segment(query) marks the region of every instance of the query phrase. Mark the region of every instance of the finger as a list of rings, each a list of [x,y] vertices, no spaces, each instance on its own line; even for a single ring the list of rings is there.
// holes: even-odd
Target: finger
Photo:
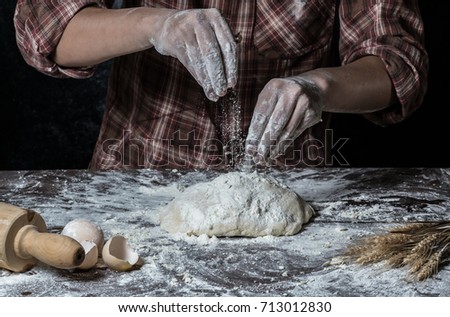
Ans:
[[[188,45],[185,50],[186,54],[178,58],[188,70],[191,74],[196,80],[198,84],[202,87],[206,95],[210,100],[217,101],[219,97],[215,92],[211,81],[206,69],[205,65],[201,59],[200,49],[196,46]]]
[[[289,120],[281,133],[279,134],[277,142],[277,146],[272,148],[273,150],[270,154],[270,158],[274,159],[281,154],[284,154],[286,148],[293,143],[296,138],[301,135],[306,128],[303,127],[303,123],[305,120],[305,113],[309,107],[309,100],[306,95],[302,94],[298,97],[295,107]]]
[[[222,53],[227,83],[227,88],[232,88],[236,85],[237,81],[237,45],[235,41],[234,37],[229,27],[224,18],[220,16],[221,17],[212,23],[217,39],[219,45]]]
[[[320,105],[305,94],[302,94],[299,98],[297,104],[296,109],[293,114],[291,119],[286,126],[285,130],[280,136],[278,142],[278,147],[274,148],[274,153],[271,154],[271,157],[275,157],[280,154],[284,154],[287,147],[291,144],[307,129],[320,122],[321,120],[321,114]]]
[[[267,124],[264,134],[263,138],[261,140],[258,150],[258,154],[265,158],[268,157],[273,148],[277,146],[277,140],[284,130],[288,122],[289,122],[296,107],[297,95],[286,94],[282,94],[280,98],[278,99],[273,112]]]
[[[197,30],[196,29],[197,44],[201,53],[200,60],[204,66],[215,93],[218,96],[224,96],[227,91],[227,84],[220,46],[217,42],[217,39],[212,26],[208,25]]]
[[[257,153],[258,147],[260,143],[267,125],[269,119],[277,103],[278,97],[277,93],[273,93],[272,89],[264,89],[260,94],[257,101],[251,123],[249,127],[248,135],[246,141],[246,147],[245,147],[247,155],[253,156]]]

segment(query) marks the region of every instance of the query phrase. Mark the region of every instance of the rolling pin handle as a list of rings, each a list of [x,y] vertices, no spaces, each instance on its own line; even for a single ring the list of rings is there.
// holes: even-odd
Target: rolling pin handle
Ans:
[[[14,241],[14,249],[17,256],[23,259],[27,259],[34,258],[53,267],[64,269],[70,269],[78,267],[83,261],[85,256],[85,252],[82,246],[75,240],[66,236],[56,234],[39,232],[37,227],[32,225],[27,225],[20,229]]]

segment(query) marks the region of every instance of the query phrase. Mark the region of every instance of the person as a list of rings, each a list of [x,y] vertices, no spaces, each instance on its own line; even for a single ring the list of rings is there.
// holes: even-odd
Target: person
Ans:
[[[384,126],[397,123],[407,118],[421,105],[427,88],[428,56],[424,46],[424,29],[417,1],[369,0],[278,1],[274,0],[237,1],[213,0],[188,1],[146,0],[102,1],[98,0],[42,1],[18,0],[14,20],[18,46],[26,62],[45,74],[56,77],[86,78],[93,75],[98,64],[113,60],[108,87],[107,104],[99,136],[90,165],[92,169],[162,168],[223,168],[249,160],[251,164],[284,167],[323,166],[330,162],[326,144],[331,113],[359,113],[376,124]],[[338,64],[332,63],[335,49],[338,53]]]

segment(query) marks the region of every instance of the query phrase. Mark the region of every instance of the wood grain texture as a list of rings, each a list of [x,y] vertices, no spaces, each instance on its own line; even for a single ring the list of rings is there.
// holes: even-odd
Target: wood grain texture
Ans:
[[[28,270],[39,261],[57,268],[63,268],[67,269],[76,267],[84,260],[84,251],[81,245],[73,239],[62,235],[47,233],[47,229],[43,218],[36,212],[5,203],[0,203],[0,267],[16,272],[23,272]]]
[[[28,270],[37,263],[36,259],[31,257],[21,258],[15,251],[15,243],[18,232],[24,227],[30,225],[39,230],[45,232],[46,230],[46,226],[44,221],[40,215],[30,210],[23,209],[16,206],[0,202],[0,268],[4,268],[16,272],[22,272]]]

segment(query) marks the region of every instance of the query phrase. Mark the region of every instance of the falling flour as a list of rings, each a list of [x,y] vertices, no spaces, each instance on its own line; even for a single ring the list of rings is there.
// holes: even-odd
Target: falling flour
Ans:
[[[176,196],[162,211],[160,221],[161,227],[171,233],[184,233],[198,236],[206,234],[208,236],[248,236],[246,237],[293,235],[300,231],[303,224],[308,222],[314,213],[313,208],[302,199],[296,192],[269,176],[255,172],[251,173],[235,172],[223,174],[209,182],[199,183],[187,188]]]

